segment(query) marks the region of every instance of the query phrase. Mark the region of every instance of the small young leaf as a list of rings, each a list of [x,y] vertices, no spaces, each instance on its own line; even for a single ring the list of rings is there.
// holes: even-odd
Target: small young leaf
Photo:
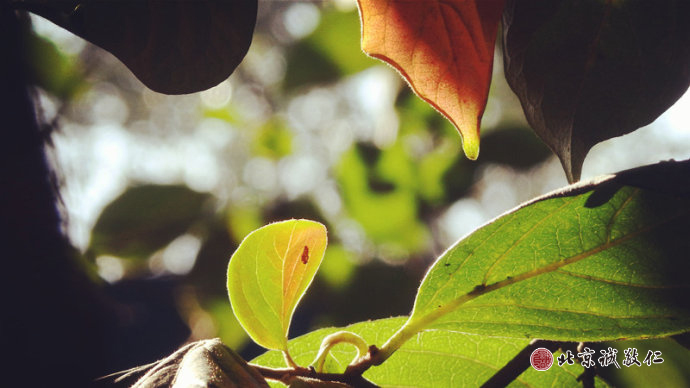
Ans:
[[[431,330],[419,333],[380,366],[373,367],[364,373],[365,378],[380,386],[429,387],[478,387],[490,378],[527,345],[531,342],[526,339],[502,338],[468,334],[447,330]],[[356,333],[370,344],[380,345],[406,321],[405,316],[357,323],[341,329],[337,328],[321,329],[294,339],[288,343],[297,363],[305,365],[312,361],[316,355],[323,337],[344,329]],[[521,387],[538,386],[582,387],[575,379],[584,370],[579,364],[571,366],[558,367],[554,365],[547,373],[539,372],[530,368],[517,378],[511,386]],[[341,374],[357,352],[353,346],[342,345],[332,349],[326,365],[330,367],[329,372]],[[272,367],[284,366],[282,354],[276,351],[270,351],[250,362],[255,364]],[[272,382],[271,386],[278,386]]]
[[[269,349],[287,350],[287,335],[291,319],[297,304],[312,281],[324,255],[327,242],[326,228],[320,223],[307,220],[288,220],[267,225],[251,233],[246,237],[232,256],[228,268],[228,292],[234,313],[242,326],[256,343]]]
[[[454,124],[463,137],[463,147],[468,158],[476,160],[479,150],[479,124],[486,105],[491,77],[495,40],[504,0],[458,0],[440,1],[358,0],[362,25],[362,49],[368,54],[389,63],[399,71],[419,96],[438,110]]]
[[[493,221],[459,242],[442,255],[427,274],[419,290],[411,317],[389,348],[423,328],[439,328],[486,335],[570,341],[594,341],[665,336],[690,330],[689,300],[684,296],[689,288],[687,253],[690,247],[690,182],[690,161],[664,163],[628,171],[588,185],[577,185],[527,204]]]
[[[507,3],[503,19],[505,74],[510,85],[520,99],[526,116],[531,126],[559,157],[570,182],[579,180],[582,165],[588,151],[599,142],[628,133],[652,122],[682,96],[690,84],[690,1],[599,1],[555,0],[513,1]]]

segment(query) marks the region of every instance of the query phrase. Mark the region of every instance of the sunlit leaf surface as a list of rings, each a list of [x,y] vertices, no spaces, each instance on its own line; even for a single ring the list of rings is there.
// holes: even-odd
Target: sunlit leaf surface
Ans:
[[[254,341],[267,348],[285,350],[289,325],[296,306],[314,277],[324,255],[327,242],[326,229],[321,223],[305,220],[291,220],[270,224],[249,234],[231,257],[228,269],[228,291],[233,310],[241,325]]]
[[[362,28],[362,49],[371,56],[381,59],[395,67],[405,78],[418,95],[444,114],[456,126],[463,138],[463,147],[468,158],[476,160],[479,150],[479,124],[486,104],[490,82],[496,33],[503,6],[503,0],[453,0],[447,1],[359,0]]]
[[[690,240],[682,236],[690,236],[690,163],[669,162],[625,172],[597,183],[572,187],[562,192],[539,199],[495,220],[459,242],[442,255],[425,277],[419,291],[408,329],[429,327],[488,335],[575,341],[592,341],[669,335],[690,329],[690,315],[686,295],[689,289],[687,252],[690,248]]]
[[[410,340],[389,359],[381,365],[370,369],[363,376],[381,387],[478,387],[493,375],[530,342],[526,339],[499,338],[466,334],[447,330],[433,330],[420,333]],[[520,376],[511,386],[517,387],[544,386],[574,387],[582,385],[575,380],[584,368],[577,365],[565,367],[552,366],[548,373],[538,372],[530,368]],[[346,327],[345,330],[357,333],[369,343],[380,345],[405,322],[405,317],[399,317],[358,323]],[[318,330],[290,341],[289,348],[296,362],[301,365],[307,365],[314,360],[320,344],[324,337],[339,330],[335,328]],[[330,372],[342,372],[357,354],[353,346],[338,345],[333,350],[326,364]],[[254,364],[277,367],[284,366],[284,360],[279,352],[271,351],[253,360]],[[276,387],[281,385],[277,383],[269,382]]]

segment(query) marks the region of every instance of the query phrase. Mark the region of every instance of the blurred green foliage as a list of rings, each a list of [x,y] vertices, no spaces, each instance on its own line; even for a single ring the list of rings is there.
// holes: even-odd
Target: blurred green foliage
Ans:
[[[132,187],[107,206],[102,212],[93,229],[89,251],[93,257],[105,254],[133,260],[145,260],[158,250],[164,247],[176,238],[188,231],[205,217],[204,207],[211,199],[210,195],[196,192],[184,186],[170,186],[145,185]]]
[[[354,74],[378,63],[377,61],[364,55],[359,47],[360,31],[358,16],[356,11],[346,12],[330,11],[322,14],[321,21],[318,27],[307,37],[299,41],[288,49],[286,74],[283,83],[283,88],[287,91],[294,91],[302,87],[336,81],[345,76]]]
[[[87,83],[84,78],[84,72],[81,66],[75,57],[64,53],[57,48],[56,45],[47,39],[34,33],[29,33],[27,36],[27,44],[30,60],[29,66],[35,82],[52,95],[63,100],[69,100],[77,96],[87,89]]]
[[[284,122],[277,118],[273,118],[256,130],[252,153],[258,156],[262,156],[277,160],[290,154],[292,146],[292,136],[290,131],[286,126]]]

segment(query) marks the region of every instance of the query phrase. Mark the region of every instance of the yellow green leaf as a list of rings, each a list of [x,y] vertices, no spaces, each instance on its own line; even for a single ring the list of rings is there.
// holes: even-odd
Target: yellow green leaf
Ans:
[[[249,234],[231,257],[228,269],[228,291],[233,310],[243,328],[256,343],[269,349],[287,350],[287,336],[291,319],[297,304],[310,284],[323,258],[327,242],[327,234],[325,226],[317,222],[306,220],[288,220],[267,225]]]

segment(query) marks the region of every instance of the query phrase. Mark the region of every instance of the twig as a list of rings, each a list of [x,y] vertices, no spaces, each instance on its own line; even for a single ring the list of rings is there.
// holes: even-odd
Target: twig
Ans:
[[[552,353],[561,347],[561,342],[542,340],[534,340],[488,380],[482,385],[482,388],[504,387],[514,380],[530,366],[530,356],[534,350],[541,347],[549,349]]]
[[[280,381],[288,385],[292,379],[296,377],[304,377],[316,379],[318,380],[343,383],[356,388],[375,388],[378,386],[364,378],[361,374],[349,373],[348,372],[340,374],[336,373],[318,373],[314,368],[272,368],[251,364],[249,364],[265,378],[268,379]]]

